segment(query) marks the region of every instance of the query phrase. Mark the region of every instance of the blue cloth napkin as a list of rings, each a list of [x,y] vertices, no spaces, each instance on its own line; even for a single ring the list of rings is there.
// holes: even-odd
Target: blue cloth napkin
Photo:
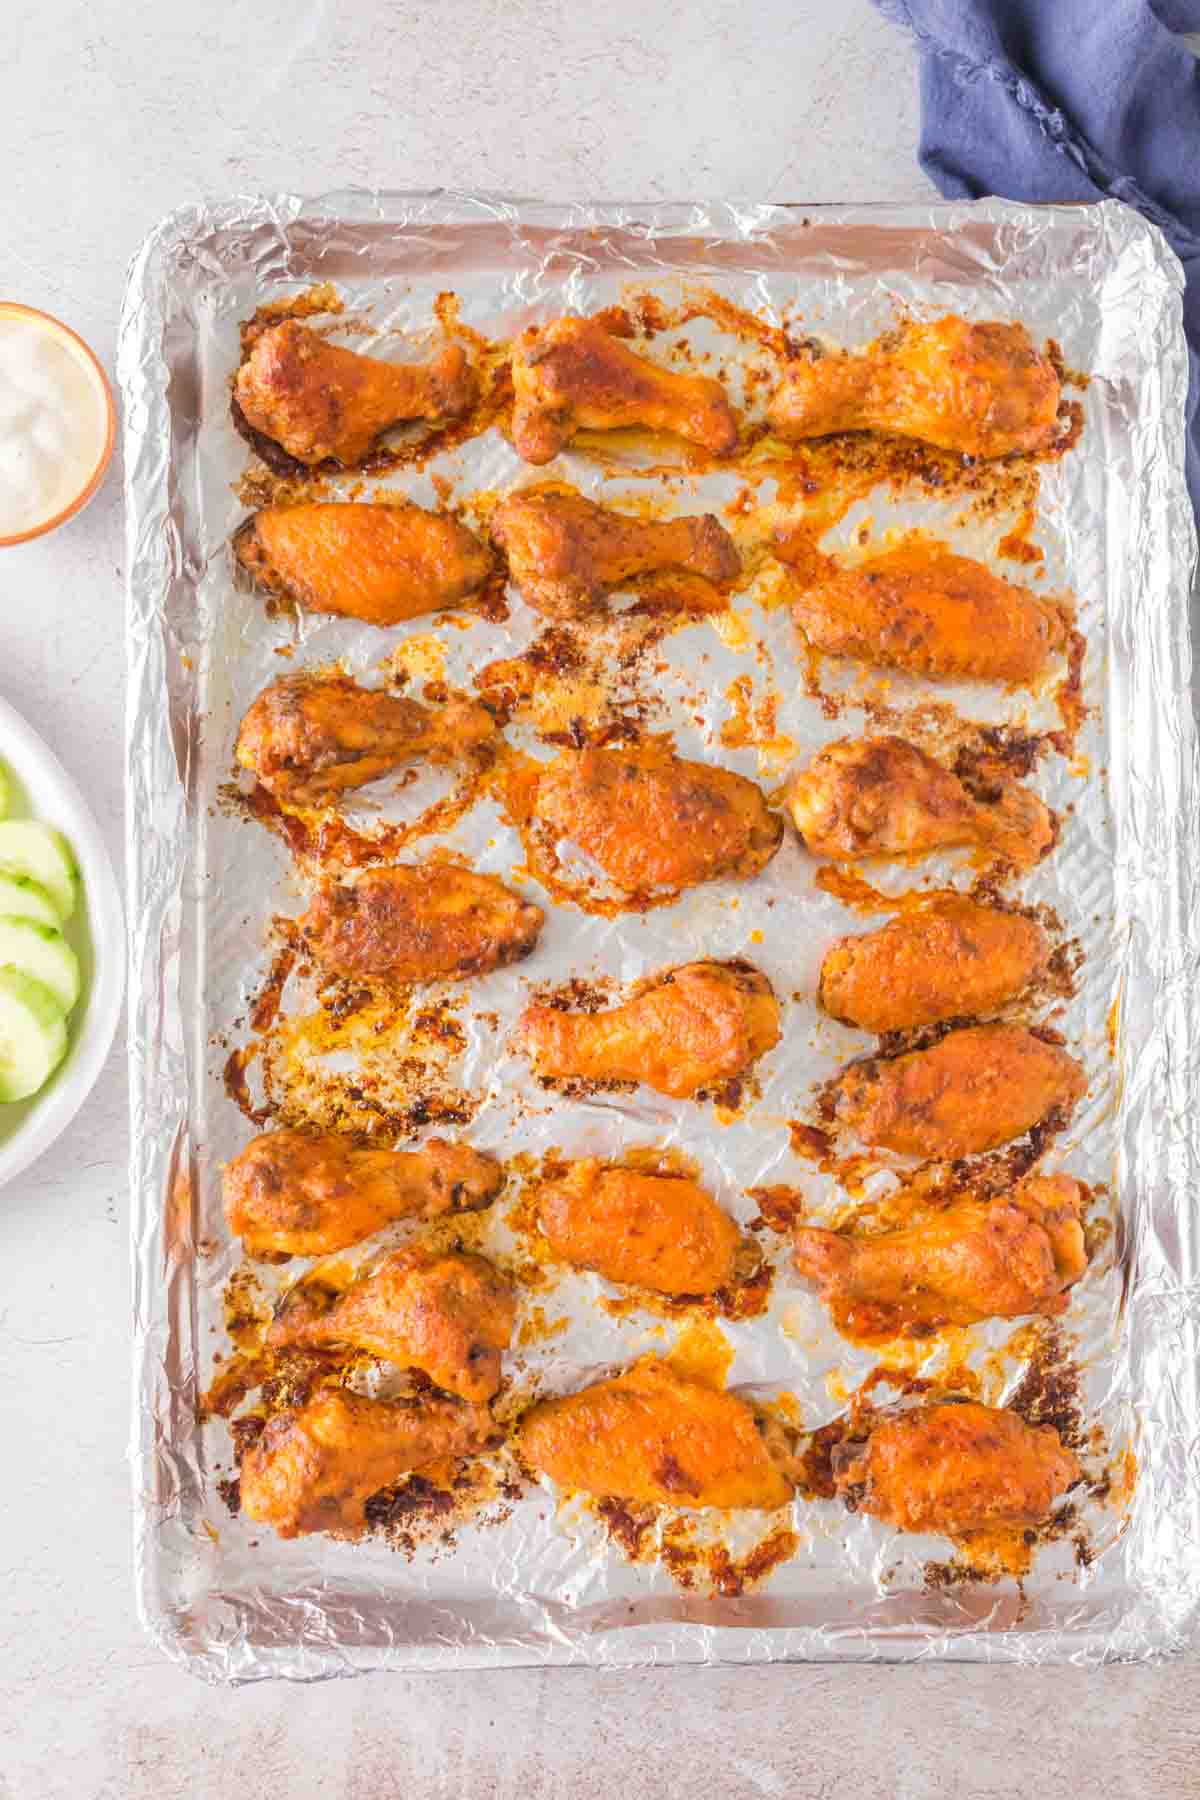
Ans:
[[[1185,267],[1184,323],[1190,345],[1187,474],[1193,504],[1200,517],[1200,62],[1172,33],[1200,32],[1200,0],[875,0],[884,15],[914,33],[921,57],[921,166],[945,196],[971,198],[992,195],[1031,202],[1121,200],[1161,229]]]

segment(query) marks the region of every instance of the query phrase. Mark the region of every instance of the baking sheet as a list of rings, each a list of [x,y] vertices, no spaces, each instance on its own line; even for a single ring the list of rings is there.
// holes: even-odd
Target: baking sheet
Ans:
[[[212,1679],[524,1663],[950,1656],[1024,1660],[1149,1654],[1179,1646],[1191,1630],[1200,1584],[1194,1450],[1198,1426],[1193,993],[1195,984],[1196,746],[1188,697],[1187,586],[1195,540],[1182,482],[1183,347],[1177,266],[1159,236],[1123,207],[1028,208],[994,202],[919,208],[549,207],[461,197],[364,193],[188,208],[151,235],[131,274],[121,341],[129,531],[129,842],[136,1361],[134,1457],[138,1586],[145,1622],[166,1651]],[[339,660],[361,673],[388,656],[468,690],[484,666],[519,655],[544,624],[516,600],[506,621],[427,619],[384,633],[340,621],[273,617],[234,580],[227,541],[247,510],[232,488],[247,459],[227,414],[240,323],[261,303],[327,280],[394,348],[428,327],[438,294],[454,291],[465,323],[495,338],[566,309],[592,311],[649,290],[671,307],[697,285],[790,326],[854,345],[893,321],[897,307],[1019,319],[1090,376],[1080,448],[1042,470],[1034,539],[1046,551],[1045,587],[1073,593],[1088,646],[1083,695],[1093,709],[1071,758],[1044,758],[1031,780],[1066,822],[1062,843],[1018,888],[1023,901],[1053,905],[1085,958],[1060,1026],[1089,1072],[1089,1096],[1045,1163],[1107,1187],[1111,1242],[1073,1298],[1063,1336],[1081,1373],[1080,1413],[1105,1434],[1093,1472],[1135,1456],[1139,1475],[1128,1506],[1087,1500],[1077,1532],[1043,1548],[1024,1582],[939,1586],[929,1575],[949,1553],[945,1540],[903,1538],[830,1502],[796,1502],[794,1555],[734,1596],[622,1554],[595,1512],[536,1488],[458,1530],[455,1543],[276,1541],[221,1503],[232,1455],[222,1423],[198,1424],[197,1400],[227,1352],[221,1295],[240,1258],[221,1221],[219,1168],[252,1134],[222,1079],[268,959],[271,917],[303,910],[303,893],[280,842],[227,805],[233,740],[245,705],[278,672]],[[605,1154],[664,1143],[698,1157],[712,1191],[745,1224],[759,1212],[746,1188],[780,1182],[802,1188],[814,1219],[836,1207],[835,1184],[794,1150],[788,1122],[811,1114],[811,1088],[870,1041],[817,1015],[811,997],[821,953],[836,934],[873,925],[813,885],[813,866],[791,838],[759,881],[697,888],[670,907],[617,921],[552,903],[536,956],[450,999],[465,1049],[438,1089],[469,1142],[501,1153]],[[528,991],[579,976],[621,983],[693,956],[742,954],[767,972],[784,1002],[784,1044],[762,1063],[755,1095],[736,1118],[650,1095],[547,1096],[506,1044]],[[791,627],[764,580],[734,601],[735,623],[701,620],[665,635],[635,667],[628,695],[680,748],[773,784],[824,740],[870,728],[861,705],[828,720],[802,688]],[[758,1233],[777,1274],[765,1317],[718,1324],[733,1351],[728,1383],[768,1400],[790,1393],[806,1428],[829,1421],[878,1358],[840,1341],[804,1285],[787,1275],[784,1240]],[[557,1392],[645,1352],[666,1353],[689,1321],[598,1306],[606,1285],[581,1274],[527,1296],[514,1382]],[[871,494],[825,540],[853,555],[857,528],[953,527],[956,548],[994,557],[999,515],[919,488]],[[457,502],[531,477],[495,431],[388,483],[429,504],[440,476]],[[434,841],[509,879],[524,851],[496,806],[484,800]],[[1054,703],[962,687],[939,691],[966,719],[1052,729]],[[605,500],[639,492],[639,462],[567,452],[552,472]],[[973,1331],[965,1353],[997,1403],[1022,1381],[1020,1360],[989,1356],[1013,1331],[996,1324]],[[671,502],[680,512],[727,505],[736,482],[675,468]],[[739,748],[737,680],[775,703],[772,731]],[[503,1204],[481,1223],[480,1248],[515,1254]],[[698,357],[721,353],[721,336],[702,318],[678,334]],[[292,1108],[312,1107],[294,1064],[275,1085]],[[900,679],[881,698],[903,713],[921,693]],[[404,817],[430,795],[415,789],[379,804]],[[515,718],[507,735],[544,757],[529,719]],[[766,1528],[739,1520],[734,1552],[747,1552]],[[920,872],[964,885],[961,860]],[[879,887],[914,880],[873,869]]]

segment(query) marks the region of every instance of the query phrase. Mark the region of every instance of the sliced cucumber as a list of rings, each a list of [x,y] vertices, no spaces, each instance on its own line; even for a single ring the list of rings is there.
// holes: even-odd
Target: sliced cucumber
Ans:
[[[80,996],[80,973],[78,957],[57,928],[18,918],[0,916],[0,965],[13,967],[39,981],[54,994],[65,1014],[71,1011]]]
[[[0,820],[6,817],[11,801],[11,782],[6,767],[0,762]]]
[[[59,914],[46,889],[28,877],[0,874],[0,916],[29,919],[56,929],[59,922]]]
[[[75,907],[79,878],[74,858],[66,841],[58,831],[38,821],[0,821],[0,873],[32,879],[47,891],[62,922],[70,917]]]
[[[66,1054],[68,1036],[64,1015],[53,993],[36,979],[14,968],[0,968],[0,1104],[26,1099],[42,1087]]]

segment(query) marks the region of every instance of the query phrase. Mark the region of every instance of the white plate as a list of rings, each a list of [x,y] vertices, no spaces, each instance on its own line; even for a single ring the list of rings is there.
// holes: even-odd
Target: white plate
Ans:
[[[16,780],[12,816],[34,816],[59,829],[68,840],[80,869],[82,897],[64,932],[79,955],[84,978],[82,997],[69,1018],[70,1044],[66,1057],[45,1088],[27,1101],[0,1107],[0,1188],[30,1166],[65,1130],[94,1086],[112,1044],[121,1009],[125,980],[124,927],[121,899],[109,856],[94,816],[73,780],[41,738],[7,702],[0,698],[0,760]]]

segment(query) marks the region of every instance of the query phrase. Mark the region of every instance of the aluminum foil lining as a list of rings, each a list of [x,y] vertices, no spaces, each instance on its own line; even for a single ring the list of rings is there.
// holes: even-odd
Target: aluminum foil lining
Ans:
[[[480,197],[357,191],[308,202],[286,195],[182,209],[149,236],[129,276],[118,363],[125,402],[129,582],[128,809],[135,1328],[133,1460],[137,1581],[144,1621],[163,1650],[210,1680],[517,1664],[943,1658],[1086,1661],[1169,1651],[1187,1640],[1200,1598],[1197,1192],[1197,766],[1189,692],[1187,598],[1195,535],[1183,485],[1182,413],[1187,377],[1177,264],[1160,236],[1122,205],[1037,208],[993,202],[915,207],[551,206]],[[796,1502],[794,1554],[732,1597],[621,1554],[594,1513],[536,1487],[445,1545],[279,1541],[224,1507],[217,1486],[232,1464],[227,1429],[196,1414],[224,1339],[221,1293],[240,1259],[220,1216],[220,1168],[252,1131],[223,1088],[222,1068],[264,971],[271,917],[304,905],[282,845],[222,802],[238,720],[256,691],[281,670],[340,660],[361,673],[391,656],[467,690],[482,666],[520,654],[544,624],[515,599],[507,621],[426,619],[383,633],[342,621],[274,617],[234,580],[228,540],[246,511],[233,490],[248,457],[228,418],[239,320],[316,282],[333,282],[355,318],[400,335],[427,332],[439,293],[457,294],[463,322],[496,337],[565,310],[594,311],[639,290],[673,304],[696,283],[769,318],[855,345],[891,322],[897,309],[1019,319],[1089,376],[1080,446],[1042,472],[1035,538],[1046,554],[1044,587],[1073,593],[1088,643],[1083,692],[1092,710],[1072,758],[1044,758],[1032,780],[1067,822],[1059,849],[1021,884],[1022,898],[1054,906],[1085,953],[1075,997],[1058,1020],[1091,1078],[1088,1098],[1046,1159],[1108,1189],[1113,1235],[1067,1312],[1062,1333],[1080,1372],[1080,1410],[1138,1476],[1129,1496],[1084,1502],[1085,1558],[1066,1539],[1043,1548],[1023,1582],[937,1586],[927,1576],[945,1541],[903,1538],[833,1502]],[[461,1053],[448,1079],[468,1105],[467,1140],[500,1153],[612,1154],[643,1143],[686,1147],[725,1206],[748,1223],[754,1185],[796,1183],[817,1218],[838,1200],[833,1182],[793,1150],[787,1121],[803,1116],[812,1088],[867,1043],[817,1014],[811,996],[823,947],[866,922],[813,884],[813,866],[792,838],[759,881],[701,887],[661,911],[607,918],[554,904],[537,956],[460,996]],[[758,1096],[735,1118],[651,1094],[547,1096],[506,1042],[530,987],[581,977],[621,983],[697,955],[750,955],[785,999],[785,1044],[763,1065]],[[861,707],[829,720],[804,692],[786,610],[760,607],[753,589],[734,603],[741,627],[700,619],[662,637],[648,707],[684,754],[711,757],[771,785],[825,740],[867,728]],[[722,1323],[732,1387],[766,1397],[788,1391],[808,1428],[835,1417],[876,1359],[837,1338],[814,1297],[787,1270],[784,1240],[761,1236],[777,1274],[765,1316]],[[599,1306],[605,1284],[578,1273],[527,1299],[564,1324],[527,1337],[515,1379],[558,1392],[648,1351],[666,1353],[688,1322]],[[830,534],[851,555],[859,526],[953,526],[962,548],[991,556],[1002,524],[965,515],[961,496],[878,491]],[[530,478],[495,430],[389,481],[428,503],[438,476],[456,499]],[[506,876],[523,856],[495,805],[473,807],[437,841]],[[970,687],[946,693],[966,719],[1050,728],[1052,703]],[[553,471],[601,498],[637,493],[640,469],[567,452]],[[1011,1326],[970,1334],[989,1399],[1004,1400],[1023,1377],[1019,1357],[995,1358]],[[735,483],[679,465],[672,489],[680,511],[728,505]],[[753,702],[772,695],[775,744],[729,731],[740,676]],[[480,1243],[511,1246],[500,1207]],[[913,705],[919,688],[899,681],[889,703]],[[952,859],[921,876],[964,881]]]

